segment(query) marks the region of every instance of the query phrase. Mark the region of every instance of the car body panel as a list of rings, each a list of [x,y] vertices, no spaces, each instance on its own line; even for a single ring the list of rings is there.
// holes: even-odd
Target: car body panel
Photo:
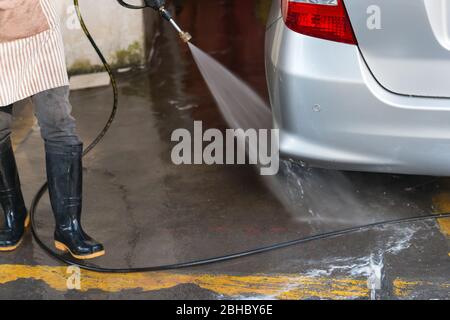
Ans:
[[[336,169],[432,175],[450,175],[450,99],[423,97],[415,97],[400,95],[387,90],[376,81],[357,46],[318,39],[296,33],[286,27],[283,20],[279,19],[272,23],[266,34],[266,71],[275,127],[280,129],[280,153],[286,157],[304,160],[311,165]]]
[[[280,7],[280,1],[282,0],[279,1],[275,0],[277,1],[272,1],[271,7],[267,21],[267,28],[269,28],[276,20],[281,19],[282,15]]]
[[[361,52],[375,78],[383,87],[393,92],[405,95],[440,97],[450,97],[450,2],[446,0],[344,0]]]

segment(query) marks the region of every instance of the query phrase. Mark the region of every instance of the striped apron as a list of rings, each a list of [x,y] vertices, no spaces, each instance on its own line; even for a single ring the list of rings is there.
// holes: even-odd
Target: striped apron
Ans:
[[[68,85],[68,78],[65,60],[64,50],[58,17],[50,0],[0,0],[0,106],[6,106],[40,92],[59,87]]]

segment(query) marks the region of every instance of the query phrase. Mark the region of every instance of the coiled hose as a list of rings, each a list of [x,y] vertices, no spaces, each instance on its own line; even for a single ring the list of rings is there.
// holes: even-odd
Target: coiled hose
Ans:
[[[412,217],[392,220],[369,224],[315,235],[262,247],[246,251],[200,260],[156,266],[133,268],[114,268],[102,267],[87,263],[81,262],[71,257],[58,254],[48,247],[40,238],[36,229],[36,211],[40,200],[47,190],[47,184],[45,182],[34,197],[30,206],[31,226],[33,236],[38,245],[53,258],[65,264],[77,266],[83,269],[96,272],[107,273],[125,273],[148,272],[187,268],[217,263],[250,256],[297,245],[313,241],[332,238],[384,226],[411,223],[421,221],[442,219],[443,218],[450,218],[450,213]],[[73,0],[81,26],[83,30],[102,62],[111,80],[114,98],[111,114],[107,122],[101,131],[93,141],[85,149],[83,155],[89,153],[104,137],[113,123],[118,109],[118,93],[117,82],[109,64],[96,44],[84,22],[83,18],[80,11],[78,0]]]

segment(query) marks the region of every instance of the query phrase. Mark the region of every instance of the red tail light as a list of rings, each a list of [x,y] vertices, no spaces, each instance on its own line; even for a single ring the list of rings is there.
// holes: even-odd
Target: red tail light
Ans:
[[[282,6],[283,17],[287,27],[296,32],[306,35],[323,39],[350,44],[357,44],[357,43],[348,15],[344,5],[343,0],[281,0]]]

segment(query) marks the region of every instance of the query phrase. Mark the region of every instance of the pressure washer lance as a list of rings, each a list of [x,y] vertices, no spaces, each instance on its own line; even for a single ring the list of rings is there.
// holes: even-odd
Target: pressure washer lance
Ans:
[[[144,0],[144,6],[138,6],[129,4],[122,0],[117,0],[119,4],[126,8],[133,9],[140,9],[151,8],[158,12],[162,18],[168,21],[175,28],[183,42],[188,43],[193,37],[187,32],[183,31],[175,21],[169,11],[165,9],[165,0]]]
[[[171,15],[165,8],[166,7],[162,6],[160,7],[159,7],[158,11],[163,19],[164,19],[171,23],[171,25],[175,28],[178,33],[180,37],[185,43],[189,42],[192,38],[192,37],[188,32],[184,32],[178,25],[174,20]]]

